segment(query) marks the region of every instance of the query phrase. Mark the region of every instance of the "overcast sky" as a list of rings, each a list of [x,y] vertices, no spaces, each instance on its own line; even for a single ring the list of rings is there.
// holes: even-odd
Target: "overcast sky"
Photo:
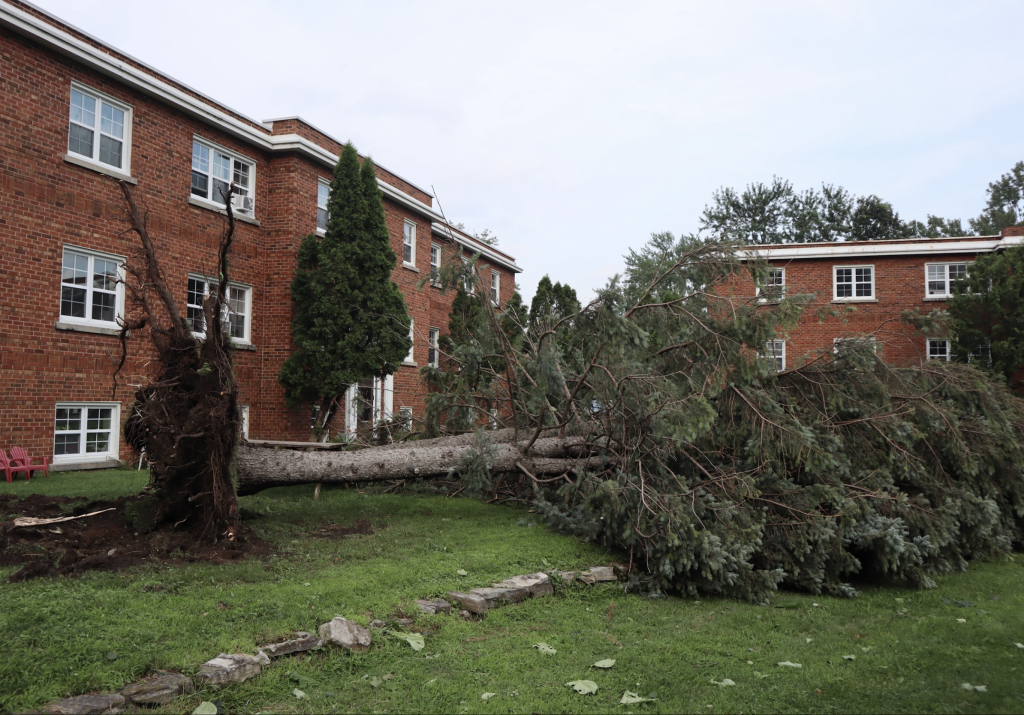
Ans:
[[[622,267],[622,255],[658,231],[691,232],[714,189],[784,176],[799,189],[833,182],[857,194],[877,193],[908,219],[932,214],[965,219],[981,212],[987,185],[1024,158],[1024,55],[1020,48],[1024,3],[1018,2],[564,2],[267,2],[39,0],[46,10],[254,119],[298,115],[427,190],[433,186],[447,216],[477,231],[488,227],[525,270],[518,281],[527,299],[544,273],[575,287],[584,299]]]

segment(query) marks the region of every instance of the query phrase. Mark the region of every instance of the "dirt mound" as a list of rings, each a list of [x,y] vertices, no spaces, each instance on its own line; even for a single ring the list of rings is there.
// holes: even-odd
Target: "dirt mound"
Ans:
[[[240,559],[247,555],[264,556],[270,552],[269,545],[254,535],[250,529],[244,529],[234,542],[223,541],[216,544],[199,542],[192,533],[175,529],[173,524],[167,524],[149,533],[142,533],[131,526],[132,516],[145,506],[145,497],[126,497],[113,501],[97,501],[86,503],[81,499],[32,495],[22,499],[3,494],[0,498],[0,566],[22,565],[21,569],[9,577],[11,583],[42,576],[73,575],[90,570],[115,570],[152,561],[180,563],[202,561],[221,563]],[[34,527],[15,527],[13,519],[19,515],[46,518],[81,515],[110,508],[114,510],[81,519]]]

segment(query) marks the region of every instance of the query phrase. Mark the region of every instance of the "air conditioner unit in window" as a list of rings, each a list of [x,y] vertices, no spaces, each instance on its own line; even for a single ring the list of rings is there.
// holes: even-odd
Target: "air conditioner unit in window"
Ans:
[[[248,213],[252,213],[254,206],[254,200],[252,197],[243,195],[236,194],[232,196],[232,205],[234,210]]]

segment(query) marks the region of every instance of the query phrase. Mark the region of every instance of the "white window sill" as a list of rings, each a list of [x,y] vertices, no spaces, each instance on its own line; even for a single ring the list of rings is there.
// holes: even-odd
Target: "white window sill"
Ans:
[[[52,458],[50,470],[55,472],[64,471],[92,470],[117,468],[124,465],[114,456],[107,454],[91,457],[86,457],[82,455],[71,455]]]
[[[831,301],[831,302],[836,304],[841,303],[875,303],[879,302],[877,298],[838,298]]]
[[[413,264],[409,263],[403,261],[402,266],[406,269],[419,273],[420,272],[418,268]]]
[[[240,342],[232,340],[231,345],[234,350],[247,351],[255,352],[257,350],[256,346],[251,343],[247,342]]]
[[[327,234],[326,233],[325,229],[318,228],[315,230],[315,234],[319,237],[323,237]]]
[[[55,323],[55,329],[62,331],[71,331],[114,336],[119,336],[121,332],[120,328],[114,327],[112,328],[105,325],[72,323],[72,322],[59,321]]]
[[[64,154],[63,158],[65,162],[87,169],[101,173],[137,186],[138,180],[113,167],[82,157],[70,154]]]
[[[402,366],[414,367],[418,367],[418,363],[414,362],[416,361],[411,361],[407,360],[402,362]]]
[[[926,296],[923,300],[926,302],[943,302],[947,300],[953,296]]]
[[[219,205],[199,198],[194,196],[190,195],[187,202],[191,205],[223,215],[227,215],[226,209]],[[236,211],[232,213],[237,220],[257,226],[260,226],[260,222],[255,218]]]

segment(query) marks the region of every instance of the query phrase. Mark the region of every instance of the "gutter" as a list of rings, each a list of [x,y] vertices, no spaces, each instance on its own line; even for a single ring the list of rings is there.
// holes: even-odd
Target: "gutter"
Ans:
[[[489,247],[461,234],[458,230],[452,228],[443,222],[432,223],[432,234],[452,240],[469,249],[472,254],[479,254],[490,262],[508,269],[514,274],[522,273],[523,269],[518,266],[513,258],[500,253]]]
[[[743,260],[753,260],[757,258],[772,260],[830,258],[842,257],[947,254],[970,254],[994,252],[1012,246],[1024,244],[1024,237],[1017,236],[997,237],[991,237],[954,239],[950,240],[917,241],[905,243],[898,242],[876,243],[870,241],[808,244],[784,246],[753,247],[741,250]]]

